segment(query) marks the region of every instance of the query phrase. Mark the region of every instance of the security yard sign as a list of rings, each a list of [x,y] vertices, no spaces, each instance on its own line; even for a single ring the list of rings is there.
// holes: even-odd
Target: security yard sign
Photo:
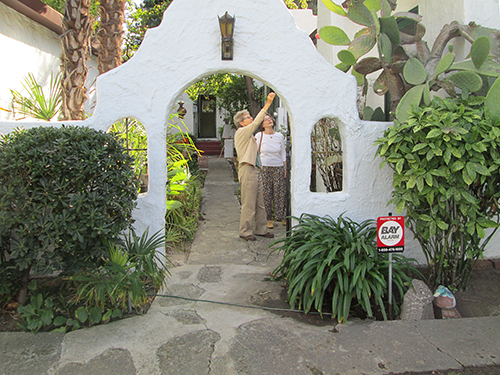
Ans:
[[[377,242],[378,252],[381,253],[404,252],[404,216],[386,216],[377,218]]]

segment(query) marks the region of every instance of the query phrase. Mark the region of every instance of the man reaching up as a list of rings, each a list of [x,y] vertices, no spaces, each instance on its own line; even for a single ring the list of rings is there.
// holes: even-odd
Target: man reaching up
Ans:
[[[276,94],[274,93],[269,93],[266,103],[254,120],[247,110],[238,111],[234,117],[234,122],[237,128],[234,138],[239,165],[238,172],[238,177],[241,188],[241,201],[240,230],[239,228],[240,237],[248,241],[255,241],[255,235],[271,238],[275,235],[267,231],[267,218],[264,204],[262,188],[260,177],[260,168],[261,166],[257,143],[253,135],[263,120]],[[255,231],[252,230],[255,219]]]

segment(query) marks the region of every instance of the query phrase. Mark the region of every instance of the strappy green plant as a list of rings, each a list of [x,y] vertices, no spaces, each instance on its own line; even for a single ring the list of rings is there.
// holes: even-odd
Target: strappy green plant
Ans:
[[[323,314],[326,302],[331,299],[331,308],[332,318],[336,317],[339,322],[346,322],[352,305],[360,305],[369,317],[373,317],[373,303],[379,306],[384,319],[388,319],[384,303],[388,290],[388,275],[389,265],[388,254],[378,254],[376,244],[376,228],[373,220],[367,220],[359,224],[341,215],[336,220],[328,216],[322,217],[304,213],[298,220],[298,224],[291,229],[288,236],[274,241],[271,246],[280,245],[272,251],[284,251],[284,257],[281,263],[273,272],[275,279],[285,279],[288,287],[288,301],[292,308],[298,307],[306,313],[313,309]],[[393,254],[393,283],[399,293],[399,297],[403,296],[411,282],[410,273],[419,273],[410,263],[415,261],[398,254]],[[396,295],[393,295],[393,304],[397,309],[398,303]]]
[[[163,252],[157,250],[165,247],[166,237],[162,230],[158,231],[149,237],[149,228],[147,228],[140,237],[132,231],[125,237],[124,248],[130,257],[131,261],[135,263],[135,271],[143,273],[146,277],[150,278],[157,289],[161,288],[166,277],[170,274],[165,263],[170,262]]]
[[[34,76],[30,72],[22,84],[29,96],[24,96],[16,90],[11,90],[13,97],[13,108],[14,114],[18,113],[23,116],[22,118],[29,117],[49,121],[58,114],[62,101],[62,92],[61,79],[60,75],[51,73],[48,96],[46,95],[42,87],[38,83]]]

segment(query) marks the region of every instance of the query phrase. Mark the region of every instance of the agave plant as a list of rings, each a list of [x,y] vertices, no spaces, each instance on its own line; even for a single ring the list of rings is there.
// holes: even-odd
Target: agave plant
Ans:
[[[25,117],[31,117],[42,120],[49,121],[57,115],[61,106],[62,100],[61,78],[59,74],[54,75],[52,72],[50,78],[49,92],[47,96],[43,89],[38,83],[34,76],[30,72],[24,80],[23,85],[29,96],[24,96],[16,90],[11,90],[13,97],[13,112],[16,113],[16,112]]]
[[[307,313],[313,308],[323,314],[326,300],[331,299],[331,307],[332,317],[336,317],[339,322],[346,322],[352,305],[359,304],[369,317],[373,317],[372,302],[379,306],[384,319],[388,319],[383,300],[388,290],[388,279],[389,265],[388,254],[378,254],[376,246],[376,230],[373,220],[364,221],[359,224],[342,215],[336,220],[328,216],[322,217],[304,213],[298,220],[298,224],[292,228],[288,236],[274,241],[271,246],[279,245],[273,251],[284,251],[284,257],[281,263],[273,272],[274,278],[286,280],[288,288],[288,301],[294,309],[296,305]],[[410,263],[414,259],[408,259],[399,254],[393,254],[393,282],[399,292],[399,296],[403,296],[411,281],[409,272],[419,273]],[[393,305],[397,307],[396,296],[393,296]]]

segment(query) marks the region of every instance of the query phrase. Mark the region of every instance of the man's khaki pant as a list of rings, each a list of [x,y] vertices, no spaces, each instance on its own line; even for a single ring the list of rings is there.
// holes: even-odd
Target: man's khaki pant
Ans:
[[[241,202],[240,231],[240,236],[247,236],[255,234],[260,235],[267,233],[267,222],[265,208],[263,198],[263,194],[259,168],[249,164],[239,165],[238,176],[241,188]],[[255,226],[255,232],[252,231],[254,219],[256,221]]]

